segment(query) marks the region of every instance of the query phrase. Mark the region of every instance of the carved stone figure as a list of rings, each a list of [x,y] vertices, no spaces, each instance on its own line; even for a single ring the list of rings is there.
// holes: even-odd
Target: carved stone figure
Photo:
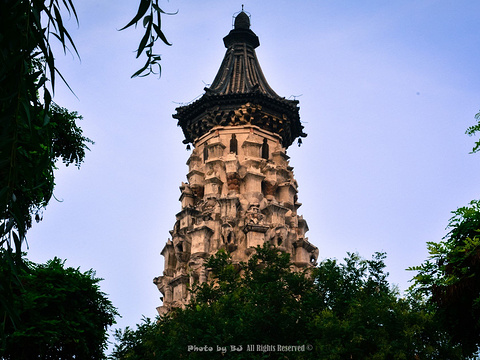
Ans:
[[[255,204],[251,204],[247,212],[246,213],[246,223],[249,224],[261,224],[263,223],[264,215],[260,212],[259,205],[259,204],[253,203]]]
[[[237,154],[238,154],[238,142],[235,134],[232,134],[230,141],[230,153]]]
[[[232,226],[228,223],[226,223],[222,225],[221,230],[222,241],[224,245],[234,244],[235,240],[234,230]]]

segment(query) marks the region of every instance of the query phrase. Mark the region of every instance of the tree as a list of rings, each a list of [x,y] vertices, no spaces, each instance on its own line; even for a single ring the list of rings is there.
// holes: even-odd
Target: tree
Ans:
[[[81,117],[52,103],[56,75],[60,74],[55,66],[54,57],[50,42],[51,37],[58,38],[65,51],[69,44],[76,53],[76,48],[63,22],[61,15],[62,8],[76,19],[76,12],[71,0],[7,0],[0,2],[0,11],[2,18],[0,33],[9,35],[0,37],[0,245],[9,247],[13,243],[18,257],[22,250],[21,245],[31,224],[31,218],[47,205],[53,194],[55,162],[61,158],[66,165],[73,163],[78,167],[83,161],[88,144],[92,141],[83,136],[81,129],[75,124]]]
[[[0,358],[5,360],[12,359],[18,360],[43,359],[102,359],[107,345],[107,328],[115,323],[116,310],[103,292],[101,292],[98,284],[101,279],[96,278],[93,269],[83,273],[78,269],[64,266],[65,261],[55,258],[44,264],[35,264],[26,260],[27,270],[18,274],[20,284],[13,284],[13,303],[20,320],[15,326],[11,323],[5,322],[4,336],[0,345]],[[10,278],[11,267],[5,266],[8,262],[2,261],[0,265],[0,276]],[[2,259],[9,255],[7,250],[1,250],[0,255]],[[0,316],[4,317],[6,313],[2,312]]]
[[[343,264],[333,260],[325,260],[316,268],[299,272],[291,271],[288,255],[266,246],[258,249],[247,263],[233,264],[226,252],[220,252],[205,264],[212,274],[212,281],[192,287],[193,299],[184,309],[179,309],[153,322],[147,319],[135,329],[128,328],[116,333],[117,342],[112,359],[213,359],[217,358],[242,359],[436,359],[442,358],[461,359],[457,349],[450,347],[445,335],[438,327],[422,302],[414,298],[401,299],[397,291],[388,284],[384,270],[384,254],[378,252],[370,261],[350,253]]]
[[[92,143],[75,123],[79,116],[55,105],[52,101],[57,75],[66,81],[55,66],[55,57],[50,43],[53,38],[59,41],[65,53],[69,47],[78,55],[74,42],[64,24],[61,12],[65,11],[78,22],[77,14],[72,0],[6,0],[0,2],[0,13],[2,17],[0,24],[0,85],[0,246],[14,246],[18,258],[22,251],[21,246],[31,222],[32,215],[37,215],[40,210],[47,205],[53,194],[55,161],[61,158],[65,164],[75,163],[78,167],[83,161],[88,143]],[[159,66],[160,56],[152,53],[154,44],[160,38],[165,44],[170,45],[161,29],[161,14],[165,13],[159,6],[158,0],[139,0],[139,9],[132,21],[123,28],[127,28],[143,20],[145,31],[138,48],[137,57],[144,53],[147,57],[147,63],[134,76],[140,75],[148,69],[148,73],[154,72],[153,66]]]
[[[1,260],[9,263],[1,265],[12,269],[0,280],[0,312],[5,311],[12,322],[19,317],[13,312],[14,306],[7,301],[14,295],[8,292],[12,287],[19,284],[17,273],[27,270],[22,260],[22,245],[25,239],[27,230],[31,227],[33,216],[38,222],[41,218],[40,212],[50,201],[55,183],[54,174],[56,161],[61,159],[66,165],[73,164],[79,166],[83,162],[88,143],[93,142],[82,135],[82,131],[75,122],[82,118],[76,113],[57,106],[52,100],[57,75],[63,78],[56,68],[50,38],[58,39],[66,52],[68,44],[78,56],[74,43],[62,21],[61,11],[66,11],[77,20],[77,16],[72,0],[6,0],[0,2],[0,13],[3,17],[0,26],[0,248],[15,249],[15,256],[4,256]]]
[[[32,224],[32,216],[38,221],[42,218],[40,213],[52,197],[55,184],[54,172],[57,160],[62,160],[66,165],[75,164],[78,168],[84,159],[88,144],[93,142],[82,135],[82,130],[75,124],[81,117],[76,113],[60,107],[52,101],[58,76],[68,85],[55,65],[55,56],[52,47],[52,39],[59,40],[64,52],[68,50],[79,56],[62,16],[65,12],[79,23],[73,0],[2,0],[0,4],[1,19],[0,24],[0,248],[15,249],[13,255],[1,258],[11,269],[11,278],[3,277],[0,282],[0,312],[5,311],[12,322],[17,318],[16,314],[8,310],[14,307],[7,301],[13,297],[8,292],[14,283],[19,283],[16,273],[26,269],[21,256],[26,233]],[[137,57],[145,50],[148,60],[145,69],[159,63],[160,56],[152,54],[153,44],[159,37],[168,44],[161,31],[160,16],[163,12],[158,5],[158,0],[140,0],[139,12],[127,27],[137,23],[142,18],[147,32],[141,40]],[[152,29],[158,35],[153,36]]]
[[[477,124],[473,125],[466,130],[466,134],[470,136],[472,136],[476,134],[476,133],[480,131],[480,112],[478,112],[475,116],[476,121],[477,119]],[[476,141],[473,148],[471,153],[475,153],[479,151],[480,151],[480,140],[478,141]]]
[[[449,332],[453,342],[460,345],[465,356],[474,356],[478,351],[480,344],[480,279],[479,275],[480,271],[480,201],[471,201],[470,206],[462,207],[453,212],[453,216],[450,220],[448,226],[449,232],[440,243],[428,242],[430,257],[421,265],[411,269],[418,271],[414,282],[413,290],[425,296],[436,311],[436,316]]]

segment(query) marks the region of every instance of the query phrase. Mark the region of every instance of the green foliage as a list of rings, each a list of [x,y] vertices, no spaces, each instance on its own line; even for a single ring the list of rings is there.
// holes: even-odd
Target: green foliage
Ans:
[[[36,221],[40,221],[41,217],[39,213],[48,203],[53,194],[53,189],[55,184],[54,173],[56,161],[61,159],[66,165],[73,164],[77,166],[83,161],[87,147],[85,144],[92,141],[82,135],[82,130],[76,125],[76,121],[82,118],[74,112],[70,112],[52,102],[49,109],[48,122],[41,118],[30,119],[30,127],[19,119],[14,124],[0,123],[0,127],[4,136],[0,137],[0,246],[9,249],[14,247],[19,255],[26,232],[32,223],[32,216],[35,216]],[[18,278],[14,276],[10,278],[3,276],[0,280],[0,289],[5,289],[0,294],[0,310],[9,309],[14,309],[7,299],[12,297],[7,293],[11,288],[11,283],[18,282]],[[9,256],[3,260],[10,261],[10,266],[22,268],[22,258],[18,255],[14,258]],[[14,313],[7,311],[13,322],[17,317]],[[14,245],[10,245],[13,238]]]
[[[136,52],[136,58],[140,57],[144,52],[147,59],[143,67],[134,73],[131,77],[143,77],[152,74],[156,74],[155,68],[158,68],[158,73],[160,76],[161,70],[161,64],[160,66],[161,55],[153,53],[153,48],[157,40],[161,40],[165,44],[171,46],[161,28],[161,15],[164,14],[173,15],[177,13],[167,13],[160,8],[159,4],[159,0],[140,0],[139,8],[137,13],[129,23],[120,30],[123,30],[134,25],[136,26],[138,22],[142,21],[145,32],[139,44],[139,46]]]
[[[24,234],[31,225],[32,221],[32,215],[36,215],[41,209],[47,205],[53,194],[55,162],[60,159],[67,165],[72,163],[79,167],[85,156],[85,152],[88,148],[85,143],[93,142],[82,135],[82,130],[76,125],[76,121],[82,118],[75,112],[70,112],[52,102],[49,109],[48,122],[41,118],[31,119],[30,128],[18,120],[16,129],[6,129],[16,133],[15,145],[9,142],[13,138],[7,135],[0,144],[2,161],[0,167],[0,185],[2,189],[1,197],[0,218],[5,220],[1,235],[4,242],[12,225],[16,228],[20,234]],[[21,249],[17,245],[17,251]]]
[[[55,258],[44,264],[35,264],[24,260],[26,268],[16,274],[20,280],[20,284],[12,284],[13,303],[20,320],[15,327],[7,318],[5,312],[1,314],[3,321],[2,325],[4,332],[3,340],[0,346],[0,358],[5,360],[12,359],[18,360],[43,359],[100,359],[105,358],[103,354],[107,344],[107,328],[115,322],[116,310],[103,292],[101,292],[98,284],[101,279],[96,278],[92,270],[83,273],[78,269],[64,267],[64,261]],[[12,269],[5,257],[11,256],[8,250],[1,250],[0,255],[0,277],[10,278]]]
[[[396,290],[388,284],[384,261],[385,255],[378,252],[370,261],[350,253],[343,264],[333,260],[324,260],[317,268],[296,272],[291,270],[288,255],[268,247],[258,248],[247,263],[234,264],[226,252],[219,252],[205,264],[212,277],[208,283],[198,284],[192,289],[194,299],[183,309],[179,309],[153,322],[146,318],[136,329],[117,330],[116,336],[118,340],[112,358],[133,360],[168,359],[333,359],[463,359],[456,348],[450,348],[448,340],[422,302],[413,297],[405,299],[400,298]],[[276,351],[278,345],[299,346],[300,351]],[[211,351],[195,351],[188,346],[210,347]],[[262,352],[262,346],[273,345],[275,349],[264,347]],[[227,350],[222,354],[221,347]]]
[[[9,261],[12,269],[16,267],[19,272],[23,267],[21,255],[23,242],[27,231],[31,226],[33,215],[38,222],[41,217],[39,213],[48,203],[53,194],[55,162],[60,159],[67,165],[73,163],[78,167],[85,157],[86,144],[93,142],[82,135],[82,130],[74,123],[81,118],[77,113],[68,111],[54,104],[52,100],[57,75],[63,78],[56,68],[50,38],[56,38],[62,46],[65,53],[68,45],[78,54],[72,39],[65,27],[61,16],[62,10],[77,19],[77,15],[72,0],[0,0],[0,13],[2,18],[0,22],[0,248],[15,249],[15,258],[6,256],[5,261]],[[0,295],[0,311],[14,308],[6,300],[12,297],[8,292],[13,283],[19,283],[14,270],[11,278],[3,277],[0,281],[0,289],[4,290]],[[12,321],[19,316],[13,313],[7,312]]]
[[[83,160],[87,143],[92,141],[82,136],[81,131],[75,124],[79,116],[53,104],[52,99],[56,75],[61,75],[56,68],[50,38],[54,37],[59,40],[65,52],[69,44],[76,53],[75,45],[64,25],[61,15],[62,10],[66,11],[76,19],[76,12],[71,0],[6,0],[0,2],[0,11],[2,18],[0,25],[0,82],[0,245],[9,247],[13,243],[17,254],[21,254],[21,244],[31,223],[31,216],[48,203],[53,193],[55,161],[60,158],[66,163],[74,163],[78,166]]]
[[[89,150],[87,143],[94,144],[93,141],[83,136],[83,132],[81,128],[77,126],[76,121],[83,118],[76,112],[71,112],[64,108],[62,108],[52,102],[49,114],[49,125],[51,133],[49,137],[51,140],[50,148],[53,153],[52,162],[52,167],[54,167],[54,163],[61,159],[66,166],[74,164],[78,169],[85,158],[86,150]]]
[[[466,134],[470,135],[468,136],[472,136],[474,135],[478,132],[480,131],[480,112],[478,112],[475,116],[476,121],[477,119],[477,124],[474,125],[470,127],[466,130]],[[476,141],[473,148],[471,153],[475,153],[479,151],[480,149],[480,141]]]
[[[480,275],[480,224],[480,201],[471,201],[470,206],[462,207],[453,212],[453,216],[450,220],[448,226],[449,232],[440,243],[430,242],[428,248],[431,257],[421,265],[410,269],[417,271],[411,291],[427,298],[431,307],[437,310],[436,316],[449,332],[454,343],[460,344],[464,355],[471,356],[477,352],[480,345]]]

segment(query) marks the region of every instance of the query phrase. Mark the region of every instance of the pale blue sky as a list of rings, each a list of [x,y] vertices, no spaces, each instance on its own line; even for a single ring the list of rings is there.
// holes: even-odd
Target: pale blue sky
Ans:
[[[480,196],[480,155],[468,155],[475,140],[463,134],[480,108],[480,3],[473,1],[250,1],[242,1],[251,16],[251,29],[261,38],[257,55],[268,82],[280,96],[295,96],[300,102],[300,115],[308,136],[299,149],[295,144],[288,150],[299,186],[299,201],[304,204],[299,210],[309,224],[309,240],[320,248],[320,258],[343,258],[348,250],[369,258],[374,251],[386,251],[390,281],[405,289],[412,275],[404,269],[420,263],[427,257],[425,242],[441,240],[451,211]],[[163,72],[161,78],[130,79],[130,75],[144,63],[134,59],[134,51],[142,34],[141,29],[117,32],[136,13],[137,1],[113,1],[77,0],[80,23],[78,30],[72,20],[70,28],[82,58],[81,62],[57,54],[58,66],[76,93],[77,99],[59,84],[55,99],[59,104],[82,114],[84,134],[96,141],[81,170],[61,168],[57,173],[55,196],[64,202],[52,201],[45,212],[43,222],[35,225],[28,235],[30,259],[39,263],[55,256],[68,259],[67,264],[85,270],[93,268],[104,280],[101,285],[122,315],[118,326],[134,325],[143,315],[155,317],[160,295],[151,280],[163,272],[163,259],[159,254],[169,235],[180,207],[178,186],[186,179],[188,153],[182,143],[182,133],[171,116],[179,104],[188,102],[202,94],[204,86],[212,82],[225,53],[222,39],[231,30],[233,14],[241,9],[241,1],[172,1],[163,3],[166,11],[179,11],[177,15],[163,18],[164,30],[173,47],[160,46]]]

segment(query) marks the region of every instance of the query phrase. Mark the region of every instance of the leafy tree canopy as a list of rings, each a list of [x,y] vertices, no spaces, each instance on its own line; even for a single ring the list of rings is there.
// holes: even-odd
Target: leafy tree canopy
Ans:
[[[20,279],[19,284],[11,282],[13,298],[12,302],[20,321],[15,324],[7,321],[2,322],[2,341],[0,345],[0,358],[7,360],[56,359],[102,359],[107,345],[107,328],[115,323],[116,310],[103,292],[101,292],[98,284],[101,279],[95,277],[95,273],[91,270],[83,273],[78,269],[64,266],[64,261],[55,258],[44,264],[35,264],[25,260],[26,269],[15,275]],[[11,278],[12,268],[8,266],[9,262],[5,261],[5,257],[12,255],[6,250],[0,250],[0,277]],[[1,316],[5,321],[7,315],[2,310]]]
[[[0,246],[14,246],[18,255],[22,252],[21,245],[31,224],[31,216],[47,205],[53,194],[55,162],[60,159],[67,164],[74,163],[77,167],[83,162],[88,143],[93,142],[82,135],[82,131],[75,123],[81,116],[55,105],[52,101],[57,76],[66,81],[55,66],[55,58],[52,48],[52,39],[59,40],[65,53],[69,47],[78,55],[77,49],[63,21],[62,14],[66,13],[78,21],[77,14],[72,0],[6,0],[0,2],[0,13],[2,17],[0,24]],[[139,8],[137,13],[124,29],[143,21],[145,33],[140,42],[137,53],[137,57],[145,53],[148,62],[133,76],[144,75],[154,72],[154,66],[160,67],[160,56],[153,53],[153,46],[159,38],[164,44],[170,45],[161,29],[161,15],[166,13],[160,8],[158,0],[139,0]]]
[[[47,205],[53,194],[55,162],[60,159],[67,164],[73,163],[78,167],[83,160],[87,146],[92,141],[83,136],[81,129],[75,124],[81,117],[77,114],[62,108],[52,102],[56,76],[61,76],[55,66],[54,57],[51,45],[51,39],[58,39],[66,52],[68,45],[76,52],[75,46],[63,23],[61,12],[66,11],[76,19],[76,12],[71,0],[8,0],[0,2],[0,11],[2,18],[0,27],[0,53],[0,245],[9,247],[13,243],[19,260],[22,249],[21,245],[27,231],[31,224],[31,216]]]
[[[16,273],[22,270],[22,246],[27,230],[31,227],[33,215],[38,222],[42,217],[39,213],[48,203],[52,196],[55,183],[54,175],[55,165],[58,160],[78,166],[83,162],[88,143],[93,142],[84,136],[76,122],[82,118],[75,112],[71,112],[55,104],[52,100],[57,76],[61,76],[55,66],[55,59],[51,45],[51,39],[57,39],[66,51],[68,45],[76,53],[76,48],[62,20],[62,12],[66,12],[76,19],[77,15],[72,0],[0,0],[0,26],[0,248],[15,249],[15,261],[10,255],[1,259],[10,263],[4,265],[13,268],[17,267]],[[7,310],[15,308],[6,300],[12,297],[8,292],[13,282],[18,284],[18,278],[12,275],[11,279],[3,275],[0,282],[0,312],[6,311],[11,320],[19,315]]]
[[[193,300],[183,309],[179,309],[153,322],[147,319],[135,329],[128,328],[115,334],[118,340],[112,359],[225,359],[437,359],[442,358],[463,359],[456,348],[450,346],[449,339],[420,300],[413,298],[401,299],[396,289],[388,285],[384,261],[385,255],[377,252],[370,261],[350,253],[343,264],[334,260],[325,260],[316,268],[299,272],[291,271],[288,255],[267,247],[259,248],[247,263],[234,264],[227,253],[219,252],[205,264],[212,277],[210,282],[195,285],[192,290]],[[279,350],[278,345],[297,346],[296,351]],[[202,347],[208,351],[195,350],[192,346]],[[276,348],[261,347],[273,344]]]
[[[0,248],[15,249],[14,256],[4,256],[2,265],[11,269],[0,280],[0,312],[5,312],[12,322],[19,318],[9,300],[14,296],[8,291],[19,285],[16,273],[27,270],[22,261],[22,245],[32,224],[32,216],[38,221],[42,218],[40,213],[52,197],[55,184],[54,173],[56,161],[61,160],[67,165],[74,164],[78,167],[83,162],[88,143],[94,143],[83,135],[76,122],[82,117],[57,105],[52,100],[58,76],[68,85],[56,66],[52,41],[59,41],[65,53],[68,49],[78,55],[74,42],[65,25],[64,16],[78,20],[73,0],[1,0],[0,5],[1,20],[0,25]],[[158,39],[168,43],[161,30],[160,16],[163,12],[158,5],[158,0],[139,0],[140,6],[138,12],[128,27],[142,20],[146,31],[140,43],[137,57],[145,52],[148,62],[137,75],[159,63],[160,57],[152,53],[153,43]]]
[[[450,220],[448,226],[449,232],[440,243],[428,242],[430,258],[421,265],[411,269],[419,272],[415,275],[412,291],[427,298],[430,305],[437,310],[437,316],[444,325],[451,335],[454,342],[461,345],[464,356],[472,356],[477,352],[480,345],[480,212],[480,201],[476,200],[465,207],[460,208],[453,212],[453,216]]]

